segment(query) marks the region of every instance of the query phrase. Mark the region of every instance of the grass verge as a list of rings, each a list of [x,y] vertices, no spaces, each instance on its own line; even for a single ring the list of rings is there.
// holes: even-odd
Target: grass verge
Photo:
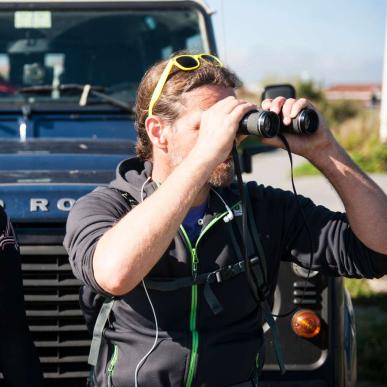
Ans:
[[[386,364],[387,342],[387,294],[383,293],[374,293],[369,286],[366,280],[345,279],[345,284],[351,295],[354,306],[357,332],[358,379],[361,386],[378,386],[383,387],[387,386],[387,368]]]

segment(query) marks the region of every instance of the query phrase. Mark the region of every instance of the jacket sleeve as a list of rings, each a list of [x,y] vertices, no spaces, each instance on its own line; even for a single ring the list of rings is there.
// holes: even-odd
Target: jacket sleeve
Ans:
[[[255,194],[257,199],[261,200],[268,209],[271,216],[274,233],[280,241],[281,259],[294,262],[308,269],[311,261],[311,250],[313,253],[311,269],[321,271],[332,276],[342,276],[358,278],[379,278],[387,273],[387,255],[375,252],[362,243],[353,232],[345,213],[331,211],[325,207],[316,205],[309,199],[300,195],[296,196],[291,192],[269,187],[261,188],[256,186]]]
[[[66,233],[63,244],[68,253],[70,262],[74,275],[85,284],[91,287],[96,291],[103,294],[108,295],[98,284],[95,279],[93,269],[93,256],[98,241],[106,231],[108,231],[116,222],[130,210],[129,206],[122,197],[120,193],[108,188],[98,188],[78,200],[70,212],[67,222],[66,229]]]

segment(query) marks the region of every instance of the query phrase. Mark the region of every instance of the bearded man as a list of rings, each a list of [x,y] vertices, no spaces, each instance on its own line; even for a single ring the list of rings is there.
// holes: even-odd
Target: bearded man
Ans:
[[[259,306],[249,290],[238,245],[242,239],[237,226],[239,195],[233,184],[232,145],[242,139],[237,133],[240,120],[258,106],[235,97],[237,78],[216,57],[206,54],[183,54],[156,64],[147,71],[138,88],[136,106],[136,123],[138,132],[137,157],[123,161],[118,167],[116,178],[108,187],[100,187],[78,201],[69,215],[65,244],[74,273],[87,287],[113,301],[105,316],[106,324],[96,323],[102,332],[93,377],[95,385],[120,387],[187,386],[253,386],[256,369],[256,357],[263,344]],[[320,127],[312,136],[287,136],[292,151],[309,159],[331,182],[345,204],[346,214],[332,212],[303,197],[298,197],[310,227],[314,254],[312,268],[333,276],[378,277],[387,273],[387,198],[377,185],[361,172],[335,140],[320,115]],[[281,259],[293,262],[309,267],[309,237],[293,193],[251,183],[249,187],[253,215],[268,262],[267,281],[270,292],[274,291]],[[282,115],[285,125],[304,108],[313,106],[304,99],[297,100],[281,98],[263,101],[263,108]],[[280,147],[279,139],[271,139],[264,142]],[[85,309],[97,308],[91,297]]]

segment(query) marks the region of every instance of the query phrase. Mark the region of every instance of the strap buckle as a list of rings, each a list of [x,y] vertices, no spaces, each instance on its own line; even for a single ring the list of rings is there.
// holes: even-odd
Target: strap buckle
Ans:
[[[223,280],[221,271],[219,270],[220,271],[216,271],[215,274],[216,281],[217,283],[221,283]]]
[[[209,284],[214,282],[219,283],[223,282],[222,270],[219,270],[215,271],[208,273],[207,277],[205,281],[205,283],[207,283]]]
[[[242,273],[245,269],[245,262],[243,261],[239,261],[236,263],[228,266],[218,270],[210,273],[207,278],[207,282],[215,282],[220,283],[228,279],[233,277],[238,274]]]

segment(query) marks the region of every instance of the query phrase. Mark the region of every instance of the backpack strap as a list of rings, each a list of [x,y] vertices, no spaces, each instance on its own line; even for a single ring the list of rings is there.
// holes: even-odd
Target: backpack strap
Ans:
[[[215,315],[221,313],[223,309],[219,301],[211,288],[211,284],[215,283],[219,284],[232,278],[244,272],[245,270],[245,261],[239,261],[234,264],[226,266],[217,270],[207,273],[202,273],[197,275],[196,278],[188,277],[179,277],[177,278],[173,277],[168,279],[164,278],[156,279],[158,278],[144,279],[145,284],[148,289],[160,291],[174,291],[186,287],[190,287],[193,285],[204,285],[204,296],[208,305]],[[250,259],[250,264],[254,267],[258,264],[259,260],[257,256]]]
[[[216,283],[221,283],[234,277],[244,272],[245,270],[245,261],[239,261],[234,264],[229,265],[208,273],[204,273],[198,274],[194,279],[192,276],[182,277],[160,278],[144,279],[147,288],[160,291],[174,291],[186,287],[190,287],[193,285],[202,285]],[[255,257],[250,260],[251,265],[256,265],[258,262],[258,257]]]
[[[103,332],[104,330],[115,301],[115,298],[110,298],[106,297],[100,309],[96,320],[94,326],[93,331],[93,335],[90,347],[89,355],[88,360],[88,364],[95,367],[97,363],[100,351],[102,340]],[[114,188],[111,188],[115,191],[121,194],[121,195],[130,206],[133,207],[138,204],[134,198],[128,193]]]
[[[280,368],[281,374],[283,374],[287,371],[284,363],[284,359],[279,335],[278,327],[275,321],[269,304],[267,300],[265,300],[260,303],[264,319],[268,324],[270,328],[272,334],[277,362]]]
[[[257,284],[258,295],[261,301],[266,300],[270,293],[268,285],[267,276],[267,260],[261,241],[260,237],[253,214],[253,210],[250,197],[248,188],[248,184],[245,184],[244,187],[246,202],[246,207],[248,223],[248,228],[246,246],[248,256],[255,255],[259,256],[259,265],[252,270],[257,280],[256,286]],[[241,236],[242,234],[242,227],[241,223],[237,223],[240,228]]]
[[[255,246],[256,251],[261,258],[260,262],[264,279],[267,283],[267,261],[261,240],[259,235],[254,216],[252,216],[253,212],[250,196],[248,190],[248,184],[246,184],[245,189],[247,205],[248,215],[248,222],[250,226],[250,230],[252,234],[252,240]]]
[[[249,184],[248,183],[244,185],[244,189],[246,200],[246,208],[248,221],[248,225],[246,247],[247,253],[249,257],[254,255],[258,257],[258,262],[252,268],[255,277],[259,298],[259,306],[262,312],[263,320],[267,322],[270,328],[273,338],[274,346],[277,362],[283,375],[286,371],[282,349],[280,343],[278,328],[271,311],[268,299],[270,292],[267,282],[267,260],[253,214],[253,209],[248,188]],[[237,222],[240,235],[243,235],[241,222]],[[261,370],[257,370],[258,374]]]
[[[97,363],[101,345],[103,332],[105,328],[107,322],[115,300],[114,298],[106,298],[100,309],[97,319],[94,326],[93,332],[93,336],[91,344],[90,349],[88,360],[88,364],[95,367]]]

